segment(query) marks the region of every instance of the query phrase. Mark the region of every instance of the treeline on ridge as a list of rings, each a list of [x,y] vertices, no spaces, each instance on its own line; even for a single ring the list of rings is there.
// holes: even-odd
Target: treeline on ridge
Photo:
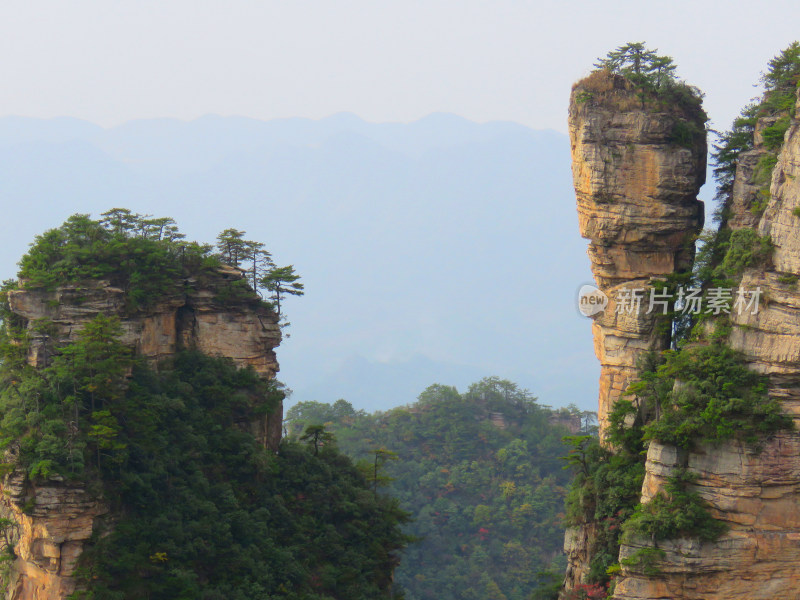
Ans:
[[[512,382],[492,377],[473,384],[464,394],[449,386],[431,385],[414,404],[372,414],[355,409],[343,399],[331,404],[304,401],[287,410],[287,437],[297,439],[322,429],[329,435],[328,442],[356,460],[373,486],[396,498],[412,518],[404,531],[418,541],[408,547],[395,576],[409,600],[529,600],[532,590],[545,580],[552,587],[552,576],[544,570],[563,571],[564,498],[570,475],[564,468],[562,436],[592,430],[595,414],[574,408],[554,410],[537,403],[535,398]]]

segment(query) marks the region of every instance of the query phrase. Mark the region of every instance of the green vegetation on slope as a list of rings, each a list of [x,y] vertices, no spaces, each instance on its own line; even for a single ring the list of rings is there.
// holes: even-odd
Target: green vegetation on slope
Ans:
[[[718,187],[717,199],[723,201],[719,216],[725,224],[728,218],[727,211],[739,157],[743,153],[755,149],[754,133],[757,122],[760,118],[771,118],[773,122],[762,129],[763,144],[768,153],[761,158],[755,173],[753,182],[762,186],[763,199],[752,207],[754,213],[759,214],[763,211],[769,198],[769,185],[772,170],[777,162],[777,156],[783,144],[784,135],[795,113],[797,88],[800,83],[800,44],[796,40],[771,60],[761,79],[764,91],[760,99],[747,105],[733,123],[729,130],[718,135],[718,142],[713,146],[714,171]]]
[[[654,412],[658,416],[644,427],[644,437],[685,449],[691,449],[700,444],[717,444],[723,441],[736,438],[753,445],[774,432],[792,427],[792,419],[783,413],[779,402],[768,395],[766,377],[748,368],[741,355],[719,340],[665,353],[664,362],[653,371],[642,371],[639,381],[630,387],[629,392],[636,395],[642,409]]]
[[[398,527],[406,518],[393,499],[373,493],[367,481],[349,459],[328,446],[317,453],[307,445],[283,442],[276,457],[267,452],[236,422],[257,416],[261,409],[252,410],[253,397],[262,397],[264,383],[247,370],[237,370],[229,361],[186,352],[157,373],[140,365],[135,369],[125,399],[125,426],[119,437],[127,450],[127,459],[120,468],[104,469],[101,475],[108,498],[115,498],[114,513],[123,515],[109,537],[102,537],[84,559],[88,591],[77,598],[245,600],[276,598],[312,600],[389,598],[392,572],[406,539]]]
[[[380,413],[366,414],[341,400],[331,405],[312,402],[299,403],[287,412],[290,436],[297,436],[309,426],[323,425],[334,435],[340,450],[360,460],[362,468],[376,484],[387,483],[387,492],[398,498],[414,520],[404,530],[420,540],[407,549],[395,578],[402,585],[409,600],[527,600],[545,568],[563,568],[563,501],[568,475],[558,457],[564,454],[561,438],[581,423],[581,412],[555,411],[538,405],[528,393],[509,381],[492,378],[474,384],[463,394],[448,386],[434,385],[421,394],[417,403]]]
[[[617,401],[609,417],[608,447],[601,447],[596,438],[589,436],[573,437],[568,461],[575,474],[567,499],[567,523],[573,526],[592,524],[596,528],[591,555],[588,583],[608,588],[617,569],[619,547],[624,535],[641,536],[654,541],[683,537],[713,540],[724,532],[724,525],[713,518],[705,503],[692,487],[697,476],[680,464],[657,495],[646,503],[640,503],[647,443],[652,439],[687,451],[700,444],[716,444],[736,438],[757,448],[764,438],[778,431],[792,428],[792,420],[781,412],[780,403],[768,396],[765,377],[747,368],[742,357],[718,340],[647,356],[640,368],[640,379],[628,389],[628,398]],[[647,569],[654,569],[653,557],[648,555]]]
[[[370,600],[393,597],[391,575],[407,539],[400,527],[408,518],[392,498],[375,493],[365,475],[331,446],[319,448],[285,441],[276,454],[259,445],[250,428],[274,410],[283,395],[278,384],[259,378],[252,369],[237,369],[229,359],[208,357],[196,352],[183,352],[153,368],[120,342],[121,327],[117,317],[99,314],[50,358],[49,366],[37,370],[27,364],[28,323],[9,309],[7,292],[19,284],[6,281],[0,301],[0,448],[12,462],[2,465],[3,472],[24,471],[35,484],[49,480],[82,486],[102,499],[112,508],[108,520],[95,530],[95,539],[79,563],[82,588],[73,598],[113,600],[251,600],[255,598],[298,600]],[[185,266],[173,240],[138,238],[114,221],[104,224],[79,215],[39,238],[23,261],[24,286],[53,287],[68,283],[84,285],[97,278],[132,284],[126,290],[146,290],[148,301],[176,283],[168,278],[145,285],[141,279],[159,264],[172,276]],[[15,547],[5,535],[0,573],[5,577]],[[196,246],[200,269],[221,264],[204,247]],[[33,323],[35,334],[48,332],[52,323]],[[0,527],[7,534],[9,523],[2,521]]]

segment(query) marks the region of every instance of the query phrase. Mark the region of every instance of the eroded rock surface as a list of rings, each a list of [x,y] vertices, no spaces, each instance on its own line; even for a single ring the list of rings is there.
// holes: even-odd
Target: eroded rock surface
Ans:
[[[703,224],[703,206],[696,196],[705,179],[706,151],[703,111],[661,104],[652,98],[643,103],[640,93],[623,77],[598,71],[573,86],[569,112],[572,165],[581,235],[590,240],[588,252],[597,286],[609,297],[609,306],[592,320],[595,352],[602,366],[599,387],[599,420],[602,439],[609,411],[636,376],[639,359],[647,352],[666,348],[670,337],[659,331],[656,315],[664,309],[656,303],[650,311],[650,281],[690,269],[694,256],[694,242]],[[592,531],[590,526],[568,531],[565,546],[568,556],[566,591],[585,581],[591,556]],[[618,298],[633,298],[638,294],[640,299],[618,307]]]
[[[11,600],[61,600],[75,591],[77,582],[74,576],[76,566],[85,544],[91,537],[97,519],[108,513],[108,508],[104,502],[88,493],[81,487],[54,480],[41,485],[33,485],[23,473],[16,472],[4,479],[0,501],[0,516],[16,523],[10,530],[17,558],[14,562],[6,596]]]
[[[45,366],[57,347],[73,340],[84,324],[99,314],[118,315],[124,332],[123,341],[135,349],[136,353],[156,361],[174,355],[178,349],[195,348],[209,355],[229,357],[239,366],[252,366],[260,375],[272,378],[279,369],[274,350],[280,342],[281,336],[275,313],[259,303],[257,295],[239,300],[217,300],[218,288],[228,278],[241,278],[241,273],[227,267],[219,276],[220,281],[202,285],[190,281],[148,308],[130,312],[126,311],[124,291],[103,281],[91,282],[80,285],[62,286],[52,291],[22,289],[9,292],[10,309],[28,321],[32,340],[28,362],[37,368]],[[50,325],[47,332],[38,332],[45,321]]]
[[[706,147],[704,132],[704,115],[641,101],[638,91],[621,76],[598,72],[574,85],[570,102],[569,117],[573,175],[581,235],[590,240],[588,252],[597,286],[611,298],[610,306],[594,320],[593,329],[596,353],[601,363],[599,417],[602,425],[611,407],[630,382],[641,352],[664,347],[668,340],[655,332],[655,310],[648,315],[649,299],[646,292],[642,301],[645,309],[617,315],[614,300],[623,289],[648,289],[651,279],[690,269],[694,255],[694,241],[703,224],[703,206],[696,196],[705,179]],[[676,130],[696,131],[689,142],[678,143]]]
[[[761,600],[800,599],[800,432],[792,431],[777,434],[764,441],[761,451],[734,441],[682,455],[673,448],[651,443],[648,454],[642,496],[644,502],[656,494],[676,467],[682,464],[698,475],[694,488],[708,503],[714,516],[727,524],[729,531],[715,542],[680,539],[656,544],[667,554],[659,564],[660,574],[650,576],[625,567],[613,597],[618,600]],[[771,395],[781,400],[783,408],[800,424],[800,291],[796,280],[800,273],[800,219],[795,213],[800,203],[800,123],[795,119],[789,128],[771,180],[769,201],[761,217],[754,219],[750,166],[753,157],[745,155],[738,171],[731,202],[733,228],[753,226],[761,236],[769,235],[775,247],[770,263],[745,271],[740,286],[746,290],[761,289],[761,300],[758,311],[732,311],[730,345],[743,353],[752,368],[769,376]],[[640,540],[621,547],[621,557],[631,556],[638,548],[654,545],[650,540]]]

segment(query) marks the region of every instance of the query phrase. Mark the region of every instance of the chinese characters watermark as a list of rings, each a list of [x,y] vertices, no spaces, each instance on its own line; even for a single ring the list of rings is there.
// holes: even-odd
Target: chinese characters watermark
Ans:
[[[616,314],[667,314],[694,315],[704,314],[715,315],[736,313],[740,315],[747,314],[754,315],[758,314],[762,291],[760,287],[753,289],[716,287],[705,289],[681,286],[675,289],[648,287],[630,287],[616,290],[613,307]],[[582,285],[578,293],[578,309],[584,316],[591,317],[604,312],[611,303],[608,295],[594,285]]]
[[[746,314],[757,315],[759,308],[759,302],[762,292],[760,286],[750,291],[743,288],[709,288],[704,295],[701,288],[685,288],[681,286],[674,291],[652,288],[625,288],[618,290],[615,299],[616,304],[615,313],[633,314],[645,309],[646,314],[667,314],[672,306],[675,312],[682,314],[709,314],[713,315],[728,314],[735,310],[739,315]]]

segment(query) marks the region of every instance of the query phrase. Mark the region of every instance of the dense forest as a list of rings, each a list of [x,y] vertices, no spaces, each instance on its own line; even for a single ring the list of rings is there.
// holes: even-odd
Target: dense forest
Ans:
[[[528,600],[533,589],[552,580],[546,571],[563,571],[564,497],[571,474],[565,470],[563,436],[593,429],[593,413],[582,413],[575,408],[555,410],[542,406],[527,391],[508,381],[492,377],[471,385],[465,394],[445,385],[432,385],[421,394],[417,402],[385,412],[366,414],[342,399],[332,404],[303,401],[286,412],[289,439],[314,436],[359,461],[360,467],[380,495],[387,494],[400,500],[400,505],[413,518],[404,530],[417,541],[408,547],[396,572],[396,581],[404,588],[407,600]]]
[[[73,599],[221,600],[275,598],[302,600],[394,598],[391,577],[407,538],[400,527],[408,518],[393,498],[375,494],[366,476],[335,448],[285,440],[275,453],[258,443],[247,424],[276,409],[283,395],[279,385],[220,357],[209,357],[187,348],[154,366],[135,354],[121,340],[120,315],[97,314],[39,369],[28,364],[27,352],[31,337],[53,329],[53,322],[29,323],[10,309],[9,291],[20,288],[45,289],[102,279],[111,281],[126,293],[125,313],[142,310],[162,296],[204,278],[214,284],[213,273],[224,264],[242,265],[246,260],[234,254],[244,233],[227,230],[221,234],[217,254],[212,246],[184,242],[171,220],[151,220],[117,208],[98,221],[81,214],[37,238],[21,262],[19,280],[4,282],[0,297],[0,443],[6,457],[2,473],[23,474],[33,483],[82,486],[110,506],[110,516],[94,528],[94,542],[81,558],[79,573],[82,584]],[[218,290],[217,302],[245,294],[277,311],[282,294],[303,292],[290,268],[270,266],[263,248],[249,243],[252,277]],[[16,556],[12,520],[3,519],[3,585],[7,584],[8,565]],[[261,286],[273,296],[261,302],[255,291]],[[22,510],[34,510],[35,497]]]

